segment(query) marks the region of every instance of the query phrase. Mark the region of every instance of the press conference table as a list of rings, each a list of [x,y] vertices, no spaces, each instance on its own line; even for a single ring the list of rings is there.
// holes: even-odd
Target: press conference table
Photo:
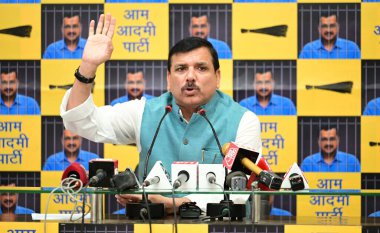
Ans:
[[[288,233],[297,232],[341,232],[345,233],[354,232],[366,232],[364,233],[380,232],[380,218],[357,217],[343,216],[325,216],[317,217],[313,216],[279,217],[261,216],[259,221],[254,221],[250,218],[246,218],[241,221],[227,221],[211,220],[203,221],[198,219],[194,220],[188,220],[178,219],[178,232],[194,232],[198,233],[215,232],[264,232],[268,233],[275,232],[284,232]],[[108,232],[112,233],[127,232],[149,232],[149,223],[141,220],[131,220],[123,215],[105,215],[98,221],[85,220],[84,232],[95,232],[99,233]],[[15,233],[28,233],[43,232],[43,221],[33,221],[30,215],[16,215],[12,216],[4,214],[0,216],[0,232]],[[339,196],[343,195],[362,196],[380,196],[380,190],[346,190],[332,191],[310,190],[309,191],[295,192],[289,191],[271,192],[255,191],[253,196],[258,195],[312,195],[326,195]],[[48,232],[56,233],[54,232],[67,233],[80,232],[81,227],[80,222],[58,221],[52,220],[48,222]],[[173,216],[168,216],[161,220],[152,220],[153,232],[173,232]],[[34,192],[43,193],[47,193],[50,191],[42,188],[28,188],[24,187],[10,188],[5,189],[3,186],[0,190],[1,193],[7,192],[26,193]],[[101,190],[92,192],[100,195],[111,192],[110,191]],[[251,194],[251,192],[244,191],[240,192],[228,192],[231,193],[240,193]],[[202,191],[196,193],[203,193],[212,195],[212,192]],[[219,194],[222,192],[214,192]]]

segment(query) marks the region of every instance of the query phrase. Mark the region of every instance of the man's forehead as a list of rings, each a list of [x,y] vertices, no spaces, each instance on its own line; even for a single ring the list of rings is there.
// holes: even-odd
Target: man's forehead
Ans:
[[[63,136],[64,135],[66,137],[73,137],[78,136],[78,134],[72,133],[72,132],[68,130],[64,130]]]
[[[64,20],[64,24],[70,24],[79,23],[79,16],[74,16],[72,17],[65,17]]]
[[[196,63],[201,64],[199,63],[204,63],[209,64],[207,63],[212,63],[212,57],[210,51],[205,47],[199,47],[201,48],[194,49],[190,51],[186,52],[182,52],[174,54],[171,59],[172,60],[172,64],[176,65],[181,64],[187,64]]]
[[[327,135],[325,136],[329,135],[332,136],[330,135],[335,136],[336,134],[336,129],[334,128],[330,129],[325,130],[327,129],[322,129],[321,131],[321,135]]]
[[[12,80],[16,79],[16,74],[15,72],[11,72],[6,74],[4,73],[2,73],[1,76],[1,80]]]
[[[192,19],[193,23],[197,22],[202,23],[208,22],[207,21],[207,16],[203,16],[197,17],[193,16]]]
[[[332,16],[324,17],[322,15],[321,20],[321,22],[324,23],[335,23],[336,21],[336,16],[334,15],[330,15]]]
[[[267,71],[269,72],[260,73],[256,73],[255,78],[256,76],[256,80],[271,80],[272,78],[271,72]]]
[[[130,80],[142,80],[143,78],[143,73],[141,72],[138,72],[134,73],[129,73],[127,74],[127,78],[128,82]]]

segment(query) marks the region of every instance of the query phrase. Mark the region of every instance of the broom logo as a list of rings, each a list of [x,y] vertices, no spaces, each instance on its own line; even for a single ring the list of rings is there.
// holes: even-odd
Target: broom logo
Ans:
[[[369,146],[373,147],[376,146],[380,146],[380,142],[376,142],[370,141],[369,144]]]
[[[306,85],[306,90],[311,90],[315,89],[331,91],[341,93],[346,93],[351,94],[353,83],[352,81],[344,81],[346,82],[331,83],[333,84],[320,85],[316,86],[310,85]]]
[[[269,35],[279,37],[286,37],[288,26],[286,25],[278,25],[274,26],[268,27],[256,29],[246,29],[242,28],[241,31],[241,33],[256,33]]]
[[[49,86],[49,90],[58,89],[68,90],[69,89],[73,87],[73,84],[59,85],[54,85],[50,84]],[[91,91],[93,94],[95,83],[94,81]]]
[[[31,32],[32,30],[32,26],[30,25],[26,25],[22,26],[15,27],[3,29],[0,30],[1,35],[2,34],[6,34],[15,36],[20,37],[30,37]]]

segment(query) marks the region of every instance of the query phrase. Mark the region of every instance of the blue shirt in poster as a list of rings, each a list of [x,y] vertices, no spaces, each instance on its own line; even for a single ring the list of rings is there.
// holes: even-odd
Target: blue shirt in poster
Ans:
[[[70,51],[64,41],[64,39],[60,40],[49,45],[46,49],[43,55],[44,60],[45,59],[78,59],[82,58],[83,53],[86,42],[86,40],[80,37],[77,47],[74,51]]]
[[[232,53],[230,48],[227,43],[224,42],[219,40],[208,37],[207,40],[212,44],[214,48],[217,52],[218,54],[218,58],[221,59],[228,59],[232,58]]]
[[[305,158],[302,163],[300,167],[302,171],[307,172],[360,172],[360,164],[358,160],[354,155],[339,151],[337,153],[332,163],[333,164],[327,164],[324,160],[322,156],[321,152],[311,155]]]
[[[123,96],[113,100],[110,104],[112,106],[113,106],[118,103],[122,103],[127,102],[129,101],[129,97],[130,96],[127,95]],[[144,94],[143,93],[143,97],[147,98],[145,99],[148,100],[153,98],[155,97],[150,95]]]
[[[64,170],[71,164],[69,160],[67,158],[64,153],[64,151],[62,151],[48,157],[48,158],[45,162],[44,167],[43,165],[43,170],[48,171],[58,170],[60,171]],[[93,159],[99,158],[99,156],[91,152],[80,150],[77,158],[75,162],[77,162],[84,166],[84,167],[88,172],[89,168],[89,161]]]
[[[305,45],[300,53],[299,58],[312,59],[359,59],[361,56],[359,47],[353,42],[342,38],[338,38],[332,50],[330,51],[326,50],[321,40],[321,39],[316,40],[309,43]]]
[[[257,115],[296,115],[296,109],[292,101],[288,98],[277,95],[272,93],[269,103],[265,108],[262,107],[259,102],[256,95],[244,99],[239,102],[240,105],[247,108],[248,109],[253,112]]]
[[[17,205],[15,210],[14,214],[30,214],[34,213],[34,211],[30,209],[20,206]],[[2,214],[2,210],[0,206],[0,214]]]
[[[368,103],[364,110],[363,115],[380,115],[380,97],[375,99],[374,99],[369,102]]]
[[[11,107],[7,107],[4,102],[2,98],[0,96],[0,114],[3,115],[39,115],[40,113],[40,108],[36,100],[30,97],[19,94],[17,94],[14,102],[12,106]]]

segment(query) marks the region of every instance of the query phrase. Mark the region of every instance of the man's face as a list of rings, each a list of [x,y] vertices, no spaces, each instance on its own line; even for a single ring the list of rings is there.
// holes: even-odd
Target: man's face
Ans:
[[[10,209],[14,208],[17,204],[18,196],[14,193],[2,193],[0,194],[1,208],[4,209]],[[9,187],[15,187],[15,185],[14,183],[12,184],[6,185]]]
[[[62,27],[64,38],[68,41],[73,42],[77,40],[81,34],[81,27],[79,19],[79,16],[75,16],[70,18],[66,17],[63,20],[63,29]]]
[[[134,98],[141,98],[141,97],[143,94],[145,87],[145,83],[142,72],[139,72],[135,73],[128,73],[125,85],[125,87],[128,93],[128,95],[133,97]]]
[[[220,70],[215,71],[213,65],[211,55],[207,47],[201,47],[185,53],[178,53],[173,55],[171,59],[172,63],[167,76],[168,86],[168,90],[171,91],[176,100],[177,104],[183,107],[191,108],[195,108],[208,102],[212,97],[220,84]]]
[[[1,95],[4,97],[10,98],[15,97],[18,87],[18,82],[15,71],[7,74],[1,74]]]
[[[267,97],[272,93],[274,86],[274,81],[273,81],[271,72],[267,72],[262,74],[258,73],[255,75],[255,79],[254,84],[255,90],[257,95],[262,98]]]
[[[325,17],[321,17],[320,21],[319,30],[321,36],[323,40],[328,41],[335,40],[339,31],[339,25],[336,20],[336,16],[334,14],[333,16]]]
[[[207,16],[202,16],[200,17],[192,17],[191,19],[190,32],[191,36],[198,37],[205,39],[206,39],[209,34],[209,26]]]
[[[79,135],[72,133],[68,130],[64,130],[62,141],[64,147],[65,153],[69,153],[72,154],[78,152],[80,148],[81,144],[81,138]]]
[[[339,143],[339,138],[337,134],[337,132],[335,128],[328,130],[321,130],[320,132],[319,145],[323,154],[332,155],[333,155],[336,153]]]

